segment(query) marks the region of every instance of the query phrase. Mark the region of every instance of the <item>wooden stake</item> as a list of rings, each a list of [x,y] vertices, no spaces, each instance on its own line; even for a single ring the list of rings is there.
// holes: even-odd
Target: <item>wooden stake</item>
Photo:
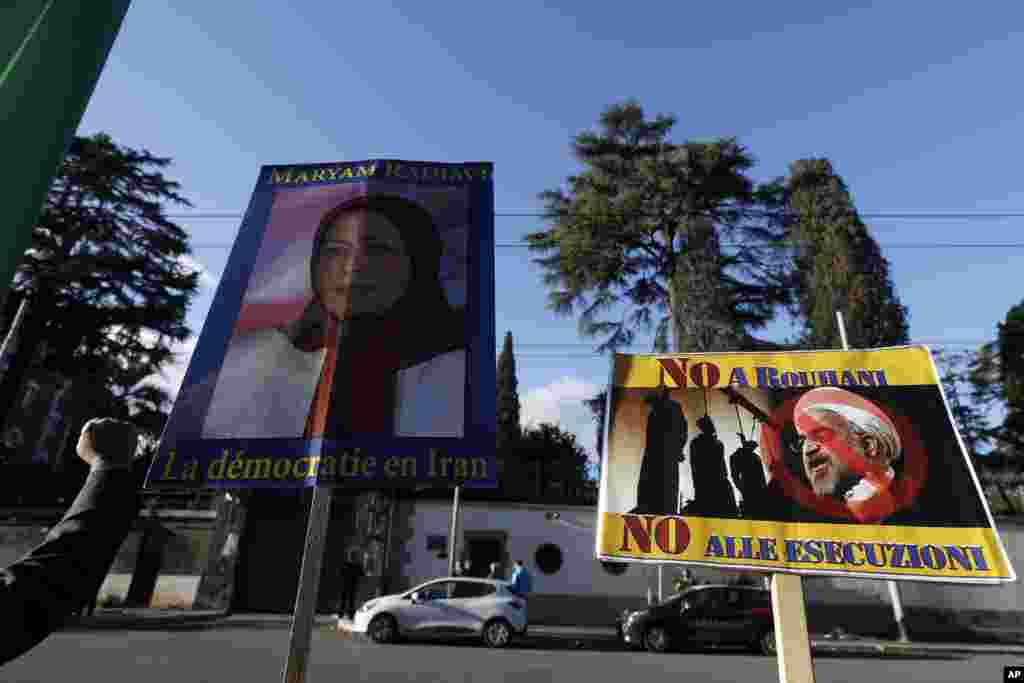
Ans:
[[[313,490],[313,494],[301,567],[300,578],[289,642],[289,652],[283,676],[284,683],[305,683],[306,675],[312,631],[315,616],[326,534],[328,527],[333,488],[316,486]]]
[[[449,576],[454,576],[458,570],[464,570],[464,567],[457,566],[457,557],[458,545],[457,538],[459,530],[460,498],[461,486],[456,486],[454,490],[450,528],[448,572]]]
[[[801,577],[797,575],[778,573],[773,573],[771,583],[771,594],[779,677],[780,683],[815,683]]]

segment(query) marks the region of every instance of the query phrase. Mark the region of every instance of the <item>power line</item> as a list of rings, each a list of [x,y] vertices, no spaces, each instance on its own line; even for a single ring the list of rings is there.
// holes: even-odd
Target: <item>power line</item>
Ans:
[[[1024,211],[992,212],[993,213],[963,211],[941,212],[893,212],[880,211],[857,213],[862,218],[909,220],[955,219],[962,220],[1024,218]],[[891,249],[1013,249],[1024,248],[1024,242],[1003,242],[997,243],[975,242],[947,243],[925,242],[911,242],[907,243],[879,243],[880,247]],[[243,213],[233,212],[197,212],[193,213],[174,213],[166,214],[167,218],[187,220],[214,220],[239,219],[243,217]],[[549,214],[533,211],[504,211],[495,213],[495,217],[517,217],[550,218]],[[529,242],[514,242],[496,243],[495,248],[503,249],[516,248],[529,248]],[[193,248],[229,248],[231,243],[192,244]],[[766,243],[762,246],[781,247],[794,246],[782,242]],[[738,243],[721,243],[726,248],[746,246]],[[770,212],[762,212],[766,215],[775,215]]]
[[[592,348],[596,345],[582,342],[547,343],[543,342],[524,342],[514,341],[514,348],[572,348],[587,347]],[[912,344],[940,345],[945,344],[962,345],[981,344],[988,343],[992,339],[958,339],[954,340],[926,339],[919,339],[907,343]],[[620,349],[624,352],[643,353],[649,353],[649,347],[634,344]],[[558,353],[554,351],[547,352],[543,351],[539,353]],[[495,348],[500,348],[502,343],[498,343]],[[519,355],[517,350],[516,355]]]
[[[880,247],[887,249],[979,249],[983,248],[1014,249],[1024,248],[1024,242],[971,242],[949,243],[919,242],[917,243],[879,243]],[[795,247],[796,245],[783,242],[773,244],[767,242],[761,245],[745,245],[738,243],[721,243],[721,247],[757,246],[770,247]],[[193,248],[208,249],[223,249],[230,248],[233,243],[200,243],[189,245]],[[495,243],[495,249],[518,248],[529,248],[530,244],[526,242]]]
[[[977,212],[963,211],[935,212],[904,212],[879,211],[875,212],[857,212],[856,215],[862,218],[912,220],[942,219],[946,220],[965,219],[969,220],[990,219],[1024,218],[1024,211]],[[238,212],[201,212],[187,213],[167,213],[164,217],[176,219],[225,220],[242,218],[245,214]],[[533,211],[500,211],[493,214],[497,217],[506,218],[510,217],[531,218],[551,218],[549,213]],[[774,212],[761,211],[742,211],[747,215],[778,215]],[[609,211],[611,215],[624,212]],[[655,214],[649,214],[653,217],[659,217]],[[799,214],[789,213],[794,216]]]
[[[566,360],[599,360],[606,361],[610,360],[610,355],[594,352],[586,353],[560,352],[551,352],[547,353],[529,352],[522,353],[516,352],[516,359],[547,360],[557,361]],[[913,341],[909,342],[909,346],[923,344],[933,348],[946,347],[970,347],[979,346],[992,340],[987,340],[976,344],[971,343],[951,342],[941,343],[932,341],[928,343]],[[656,353],[648,349],[628,350],[620,349],[618,353],[634,354],[638,355]]]

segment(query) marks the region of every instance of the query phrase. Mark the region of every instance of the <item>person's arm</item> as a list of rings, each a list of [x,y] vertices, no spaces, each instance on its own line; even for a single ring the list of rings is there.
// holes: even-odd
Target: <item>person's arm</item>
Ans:
[[[0,571],[0,631],[5,634],[0,640],[0,664],[5,663],[29,650],[63,625],[66,616],[83,605],[95,593],[97,577],[105,576],[138,511],[136,478],[130,466],[137,441],[132,425],[111,420],[92,420],[84,426],[77,453],[90,465],[90,472],[83,487],[63,518],[47,535],[44,541],[18,562]]]

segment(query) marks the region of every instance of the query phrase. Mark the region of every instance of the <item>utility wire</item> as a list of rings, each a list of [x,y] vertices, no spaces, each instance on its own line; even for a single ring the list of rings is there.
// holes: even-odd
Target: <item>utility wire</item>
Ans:
[[[955,212],[859,212],[855,215],[863,218],[905,220],[951,220],[1006,219],[1024,218],[1024,211],[986,213],[959,211]],[[1015,249],[1024,248],[1024,242],[1003,242],[999,243],[969,242],[949,243],[919,242],[915,243],[879,243],[880,247],[891,249]],[[552,351],[527,351],[516,356],[540,360],[585,359],[607,358],[599,352],[579,353]],[[236,220],[242,218],[243,214],[235,212],[166,213],[167,218],[185,220]],[[515,346],[524,349],[585,348],[593,345],[582,343],[553,343],[519,342]],[[927,340],[910,342],[934,346],[967,346],[982,345],[992,340]],[[495,217],[550,218],[550,214],[539,212],[504,211],[495,213]],[[228,249],[233,243],[200,243],[190,245],[198,249]],[[529,242],[495,243],[495,248],[529,248]],[[619,351],[644,353],[651,352],[646,348],[632,346],[623,348]],[[796,246],[782,243],[764,243],[764,247],[777,247]],[[743,246],[738,244],[722,243],[723,247]],[[768,211],[761,215],[773,215]]]
[[[594,345],[581,342],[553,343],[537,342],[524,342],[514,341],[514,349],[525,348],[571,348],[588,347],[593,348]],[[963,339],[953,340],[923,339],[909,342],[911,344],[926,344],[930,345],[951,344],[982,344],[992,340],[980,339]],[[621,347],[623,351],[630,350],[638,352],[649,352],[649,348],[643,345],[633,344],[633,345]],[[497,348],[501,346],[500,342],[496,347]]]
[[[919,242],[915,243],[883,243],[878,246],[888,249],[980,249],[987,248],[1010,249],[1024,248],[1024,242],[970,242],[948,243]],[[721,247],[728,247],[751,246],[767,248],[783,248],[788,247],[795,248],[796,245],[784,243],[765,243],[757,245],[746,245],[738,243],[721,243]],[[231,247],[233,243],[199,243],[189,245],[193,248],[214,249],[226,249]],[[516,248],[529,248],[530,244],[526,242],[495,243],[495,249]]]
[[[1024,218],[1024,211],[986,212],[955,211],[947,212],[901,212],[880,211],[876,212],[850,212],[861,218],[913,220],[946,219],[995,219]],[[239,212],[210,212],[201,211],[197,212],[170,213],[164,214],[166,218],[181,219],[224,220],[243,218],[244,214]],[[551,214],[543,212],[511,211],[494,212],[496,217],[515,217],[552,218]],[[739,213],[748,216],[758,215],[763,216],[776,216],[777,212],[735,209]],[[799,216],[798,213],[791,212],[783,214],[792,217]],[[607,211],[611,215],[625,213],[621,211]],[[722,213],[729,213],[733,209],[724,209]],[[638,215],[645,215],[639,212],[629,212]],[[650,217],[661,217],[652,213]]]
[[[1024,218],[1024,211],[997,212],[991,213],[958,211],[954,212],[880,212],[857,213],[861,218],[912,220],[958,219],[965,220]],[[1015,249],[1024,248],[1024,242],[1003,242],[997,243],[975,242],[945,243],[929,242],[910,242],[906,243],[880,243],[879,246],[889,249]],[[186,220],[217,220],[240,219],[244,215],[236,212],[197,212],[193,213],[166,213],[167,218]],[[495,213],[495,217],[521,217],[550,218],[550,215],[542,212],[526,212],[508,211]],[[529,242],[506,242],[495,244],[495,248],[529,248]],[[192,244],[193,248],[229,248],[231,243]],[[782,242],[764,242],[763,247],[782,247],[793,246]],[[722,247],[755,246],[736,243],[722,243]],[[778,215],[771,212],[762,212],[762,215]],[[613,215],[620,212],[609,212]]]

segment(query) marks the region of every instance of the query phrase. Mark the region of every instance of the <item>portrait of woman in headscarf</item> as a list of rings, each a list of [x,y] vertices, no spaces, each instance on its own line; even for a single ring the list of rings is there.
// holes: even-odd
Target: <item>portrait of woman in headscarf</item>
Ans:
[[[317,227],[309,257],[308,288],[312,297],[297,316],[273,327],[260,323],[268,317],[243,306],[206,413],[202,438],[343,438],[354,435],[463,437],[466,363],[466,322],[464,309],[450,306],[440,280],[441,240],[430,214],[415,203],[401,197],[372,195],[348,200],[325,214]]]

